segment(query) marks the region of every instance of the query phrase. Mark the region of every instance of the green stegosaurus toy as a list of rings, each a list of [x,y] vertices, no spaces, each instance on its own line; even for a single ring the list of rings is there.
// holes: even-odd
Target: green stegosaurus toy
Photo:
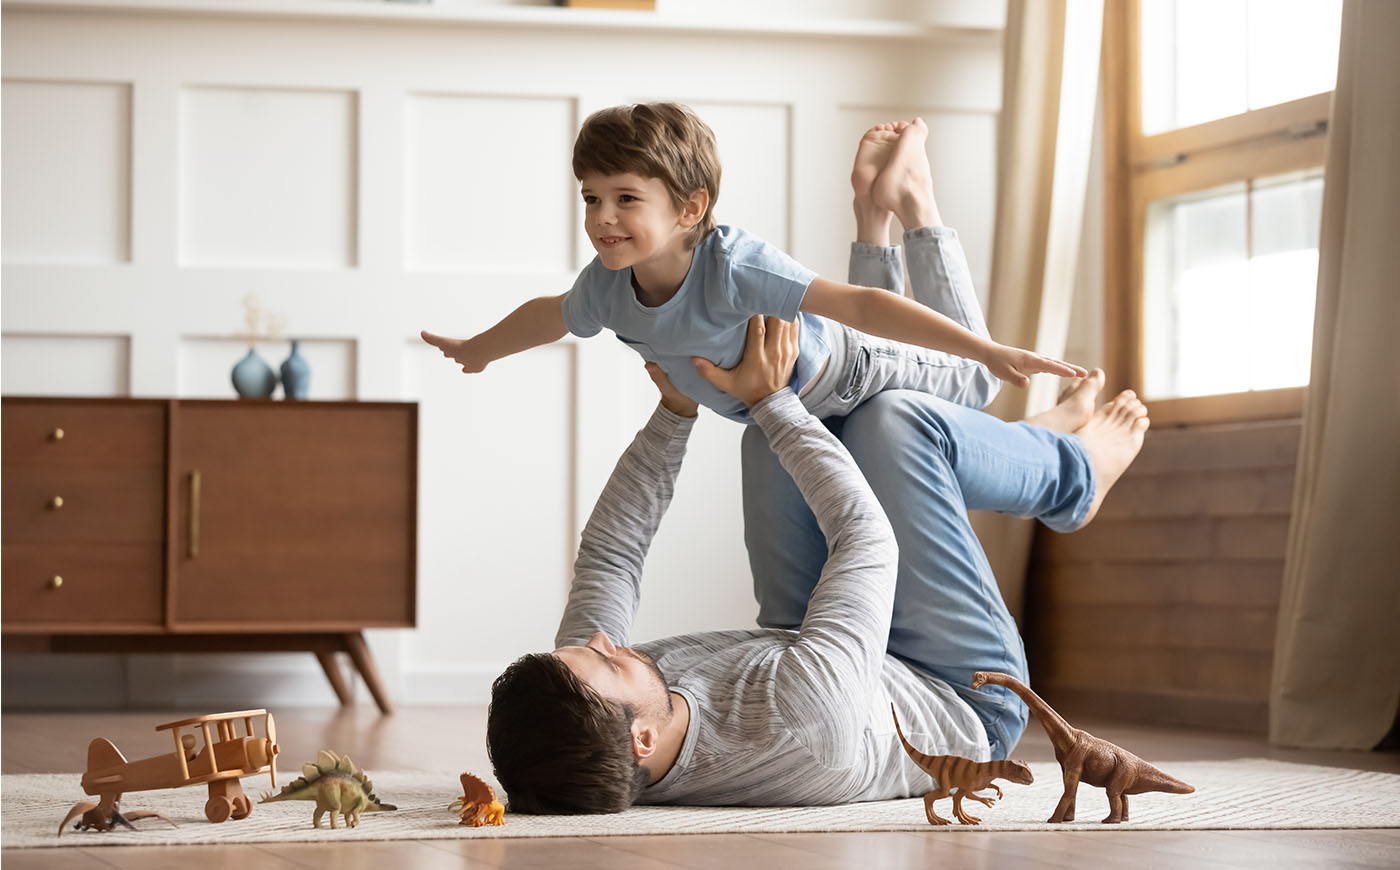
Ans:
[[[286,786],[278,794],[265,793],[259,802],[264,803],[291,800],[308,800],[316,803],[312,824],[319,829],[324,813],[330,812],[330,828],[337,828],[336,815],[341,813],[348,827],[356,827],[362,812],[390,811],[398,809],[395,805],[381,803],[373,791],[373,783],[357,768],[348,756],[339,756],[328,749],[318,753],[317,762],[304,765],[302,769],[304,775]]]

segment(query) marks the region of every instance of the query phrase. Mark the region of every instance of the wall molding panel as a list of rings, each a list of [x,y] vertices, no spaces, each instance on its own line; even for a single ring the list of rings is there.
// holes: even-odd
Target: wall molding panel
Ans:
[[[131,198],[131,86],[128,82],[63,80],[12,77],[6,74],[3,85],[3,193],[3,262],[65,263],[107,265],[124,263],[130,260]]]
[[[0,338],[0,389],[6,395],[48,395],[122,397],[130,394],[130,337],[122,335],[98,335],[13,333],[6,331]]]
[[[977,281],[986,282],[994,195],[995,123],[1000,101],[1000,25],[964,0],[882,2],[879,21],[857,0],[787,3],[773,21],[748,28],[699,20],[703,4],[652,17],[494,3],[452,8],[383,3],[18,0],[3,7],[3,386],[6,393],[234,397],[228,372],[246,351],[245,297],[284,321],[279,340],[258,329],[257,352],[276,367],[294,336],[312,365],[312,398],[420,401],[419,628],[367,633],[389,690],[400,704],[483,702],[499,669],[522,653],[551,648],[581,529],[618,457],[657,400],[639,359],[608,334],[531,350],[468,377],[417,338],[421,328],[460,337],[482,331],[528,298],[566,291],[592,255],[569,158],[579,122],[595,109],[639,99],[677,99],[692,104],[716,131],[725,168],[717,216],[766,237],[821,274],[843,279],[854,228],[848,173],[858,137],[873,123],[921,113],[930,121],[935,190],[945,220],[959,229]],[[752,625],[755,612],[739,513],[739,426],[706,413],[695,429],[670,513],[652,549],[635,638]],[[94,703],[178,707],[332,702],[312,656],[132,656],[101,664],[109,685]],[[94,662],[13,656],[5,661],[5,707],[65,705]],[[940,24],[924,14],[937,6],[953,17]]]
[[[346,269],[356,264],[356,95],[349,91],[214,87],[185,87],[180,93],[179,214],[179,261],[181,266],[241,266],[285,269]]]
[[[414,271],[518,271],[546,268],[568,271],[576,256],[573,244],[575,182],[567,160],[579,122],[574,99],[504,94],[414,93],[405,99],[405,268]]]

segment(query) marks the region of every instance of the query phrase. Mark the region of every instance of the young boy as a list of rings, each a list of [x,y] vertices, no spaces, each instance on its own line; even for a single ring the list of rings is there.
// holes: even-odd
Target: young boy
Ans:
[[[573,334],[588,338],[606,326],[645,359],[655,379],[658,367],[682,393],[732,420],[752,422],[742,403],[712,386],[702,374],[708,367],[732,368],[741,358],[749,317],[759,314],[800,321],[800,351],[791,386],[814,417],[847,414],[872,394],[889,389],[914,389],[980,408],[994,395],[994,388],[970,394],[965,388],[971,359],[996,377],[1024,387],[1035,372],[1084,377],[1083,368],[991,341],[976,314],[977,331],[904,296],[821,278],[774,247],[737,228],[716,225],[713,212],[721,175],[718,154],[711,128],[684,107],[668,102],[603,109],[586,119],[574,146],[573,166],[585,203],[585,228],[598,256],[582,271],[569,293],[527,301],[494,327],[470,339],[454,340],[424,332],[421,336],[470,373],[482,371],[491,361]],[[853,174],[859,223],[862,187],[868,180],[871,201],[887,216],[898,212],[909,230],[919,231],[908,200],[921,195],[916,178],[927,178],[926,125],[919,120],[876,127],[863,137]],[[939,245],[932,230],[921,239]]]

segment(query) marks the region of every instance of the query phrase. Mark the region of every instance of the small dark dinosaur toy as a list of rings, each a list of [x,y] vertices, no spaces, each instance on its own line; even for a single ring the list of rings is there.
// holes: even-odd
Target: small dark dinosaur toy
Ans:
[[[1022,698],[1042,725],[1053,746],[1056,758],[1062,769],[1065,790],[1048,823],[1074,821],[1077,788],[1080,781],[1106,790],[1110,812],[1104,823],[1120,823],[1129,819],[1128,795],[1155,792],[1186,794],[1194,792],[1194,787],[1170,776],[1127,750],[1070,725],[1040,697],[1013,677],[997,672],[976,672],[971,684],[974,689],[990,684],[1004,686]]]
[[[897,732],[906,751],[917,766],[936,780],[938,788],[924,794],[926,817],[931,825],[948,825],[950,821],[939,816],[933,810],[934,801],[952,796],[954,816],[964,825],[980,824],[980,818],[972,816],[962,810],[961,801],[965,798],[990,807],[995,800],[1003,796],[1000,788],[991,781],[997,777],[1021,784],[1030,784],[1033,780],[1032,773],[1023,762],[1012,760],[977,762],[959,756],[930,756],[918,751],[906,740],[892,703],[891,706]],[[974,793],[987,788],[994,790],[998,798],[980,796]]]
[[[154,817],[169,823],[173,827],[178,827],[174,822],[156,811],[134,810],[124,814],[119,810],[118,799],[107,800],[105,796],[101,803],[79,802],[72,808],[59,827],[58,835],[61,836],[68,822],[76,816],[81,816],[75,824],[73,830],[94,830],[100,832],[107,832],[115,829],[119,824],[133,831],[137,830],[130,821]]]

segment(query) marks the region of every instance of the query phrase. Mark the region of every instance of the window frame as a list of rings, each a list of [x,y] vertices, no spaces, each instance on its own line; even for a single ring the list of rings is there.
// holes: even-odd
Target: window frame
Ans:
[[[1141,0],[1121,0],[1105,4],[1102,56],[1105,178],[1105,226],[1104,355],[1111,395],[1126,387],[1144,393],[1143,332],[1144,244],[1147,209],[1152,202],[1213,187],[1323,166],[1332,91],[1152,135],[1143,135],[1141,119]],[[1154,425],[1240,422],[1301,416],[1307,387],[1298,387],[1176,398],[1146,397]]]

